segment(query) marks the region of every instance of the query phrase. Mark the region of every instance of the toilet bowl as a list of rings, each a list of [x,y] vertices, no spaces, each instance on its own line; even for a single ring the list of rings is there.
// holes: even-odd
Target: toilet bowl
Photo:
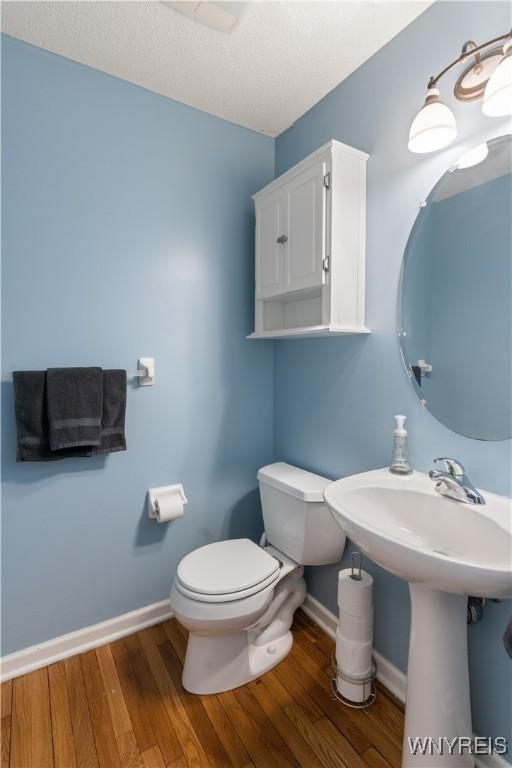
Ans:
[[[331,563],[340,560],[345,544],[345,536],[330,514],[323,500],[323,491],[329,480],[281,462],[262,468],[258,474],[265,530],[265,546],[260,546],[247,539],[228,540],[205,545],[185,556],[178,567],[169,598],[176,618],[189,632],[189,636],[183,671],[183,685],[186,690],[198,694],[210,694],[233,689],[259,677],[280,662],[290,651],[293,641],[290,629],[294,613],[307,595],[302,566]]]

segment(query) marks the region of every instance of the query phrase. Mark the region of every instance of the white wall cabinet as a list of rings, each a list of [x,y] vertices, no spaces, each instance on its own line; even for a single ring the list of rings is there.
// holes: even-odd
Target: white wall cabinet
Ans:
[[[339,142],[332,140],[255,195],[256,231],[256,282],[255,331],[248,338],[283,338],[293,336],[324,336],[332,334],[368,333],[364,320],[366,165],[368,155]]]
[[[266,298],[283,293],[284,289],[284,265],[281,256],[282,251],[281,238],[286,226],[284,214],[285,207],[282,193],[279,189],[276,193],[271,193],[262,200],[257,212],[256,239],[256,248],[259,255],[256,264],[256,271],[257,293],[258,298]]]

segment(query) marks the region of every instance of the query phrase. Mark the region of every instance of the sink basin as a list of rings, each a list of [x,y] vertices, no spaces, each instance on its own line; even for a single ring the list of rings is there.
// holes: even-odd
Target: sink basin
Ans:
[[[325,499],[339,525],[367,556],[392,573],[409,582],[423,583],[433,588],[453,593],[486,597],[503,598],[512,596],[512,573],[511,500],[485,491],[486,505],[469,505],[440,495],[428,475],[418,472],[405,476],[394,475],[385,468],[345,478],[332,483],[326,488]]]
[[[393,574],[409,582],[411,601],[411,624],[407,678],[407,693],[402,768],[430,767],[445,768],[473,768],[474,762],[470,745],[472,736],[467,653],[467,596],[506,598],[512,596],[512,524],[510,499],[483,491],[486,505],[471,505],[442,496],[435,489],[435,484],[427,475],[418,472],[405,476],[392,475],[386,468],[336,480],[325,489],[325,499],[335,519],[351,540],[372,560]],[[440,747],[416,752],[412,747],[416,739],[430,738]]]

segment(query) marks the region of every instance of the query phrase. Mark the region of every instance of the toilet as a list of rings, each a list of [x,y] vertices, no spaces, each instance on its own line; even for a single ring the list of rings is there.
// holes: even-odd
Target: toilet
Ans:
[[[293,641],[290,629],[295,611],[303,602],[306,594],[303,565],[322,565],[339,561],[345,545],[345,536],[330,514],[323,498],[323,493],[330,480],[282,462],[266,466],[259,470],[258,477],[265,531],[259,546],[247,538],[216,542],[199,548],[185,556],[179,564],[171,591],[170,600],[175,617],[189,632],[182,681],[185,689],[194,694],[211,694],[233,689],[259,677],[276,665],[289,653]]]

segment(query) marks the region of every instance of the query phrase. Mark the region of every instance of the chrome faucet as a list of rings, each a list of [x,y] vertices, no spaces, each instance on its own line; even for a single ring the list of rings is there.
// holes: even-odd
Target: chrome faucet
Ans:
[[[477,490],[467,476],[464,467],[455,459],[443,457],[433,459],[435,463],[440,462],[444,462],[447,471],[435,470],[431,470],[429,473],[430,478],[436,482],[435,489],[441,494],[464,503],[473,504],[485,504],[485,499],[481,493]]]

